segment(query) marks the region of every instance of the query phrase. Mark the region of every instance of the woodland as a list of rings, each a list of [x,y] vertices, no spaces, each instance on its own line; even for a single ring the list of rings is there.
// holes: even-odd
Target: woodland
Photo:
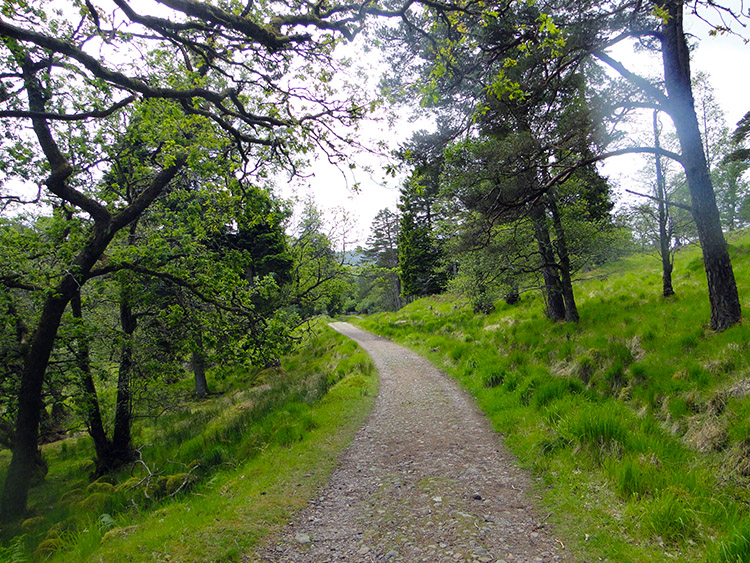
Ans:
[[[1,10],[0,140],[0,356],[0,517],[4,544],[44,557],[70,543],[46,534],[51,522],[29,499],[49,481],[48,445],[68,442],[88,460],[75,470],[91,494],[112,493],[123,474],[142,471],[126,489],[144,489],[139,505],[124,493],[88,502],[93,513],[107,516],[115,504],[145,507],[187,491],[235,456],[219,446],[197,456],[205,441],[180,451],[181,470],[166,474],[166,458],[147,458],[160,420],[215,430],[209,415],[195,415],[208,400],[253,388],[270,390],[262,415],[288,417],[283,440],[294,442],[307,418],[306,404],[321,399],[344,375],[341,342],[324,345],[337,359],[307,370],[317,376],[298,382],[288,359],[322,335],[315,317],[394,312],[430,296],[452,296],[476,320],[537,301],[547,328],[574,335],[590,321],[579,305],[578,287],[620,260],[649,253],[659,274],[658,305],[664,311],[681,298],[672,274],[680,252],[699,251],[701,317],[682,328],[718,338],[742,327],[741,295],[727,241],[750,227],[750,112],[735,127],[726,124],[707,75],[690,72],[690,51],[700,39],[685,32],[685,18],[702,19],[711,35],[742,34],[750,16],[732,4],[695,0],[589,2],[585,0],[314,2],[72,0],[68,2],[2,0]],[[385,173],[401,179],[399,209],[378,212],[365,247],[349,248],[347,218],[333,219],[310,198],[297,205],[278,196],[278,184],[306,174],[321,158],[348,170],[357,151],[384,151],[361,145],[357,130],[379,111],[431,115],[435,127],[387,148],[394,160]],[[630,206],[614,208],[614,188],[598,164],[625,154],[647,155]],[[353,45],[383,60],[377,93],[364,89]],[[624,47],[656,61],[657,74],[641,74],[613,55]],[[610,397],[624,387],[631,359],[610,373],[602,396]],[[579,360],[577,382],[596,391],[596,360]],[[252,414],[241,432],[279,437]],[[370,373],[366,360],[351,361],[348,367]],[[504,375],[483,382],[488,390],[503,384]],[[635,280],[629,290],[634,295],[647,287]]]

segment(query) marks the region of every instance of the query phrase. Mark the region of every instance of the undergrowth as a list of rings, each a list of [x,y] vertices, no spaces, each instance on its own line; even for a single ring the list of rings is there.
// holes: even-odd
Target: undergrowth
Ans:
[[[750,352],[750,325],[747,320],[719,334],[708,329],[709,310],[706,285],[699,248],[686,248],[677,254],[674,283],[677,294],[667,300],[661,297],[660,264],[654,256],[637,255],[582,275],[575,288],[581,319],[577,324],[553,323],[544,317],[541,296],[528,293],[513,307],[499,301],[493,313],[479,316],[460,296],[441,296],[417,300],[398,312],[377,314],[353,322],[419,351],[461,382],[474,396],[520,461],[537,475],[542,501],[576,560],[663,561],[667,557],[679,561],[750,562],[750,375],[746,360]],[[730,239],[734,268],[746,312],[750,307],[750,234],[740,233]]]
[[[134,429],[134,442],[141,445],[139,463],[90,483],[88,475],[92,468],[93,447],[88,437],[69,439],[43,447],[50,470],[45,480],[31,491],[28,519],[4,529],[0,561],[148,561],[155,560],[196,561],[237,561],[262,538],[289,518],[325,479],[337,455],[363,421],[375,398],[377,381],[371,359],[353,343],[321,323],[296,354],[283,358],[280,367],[225,375],[215,383],[219,391],[206,400],[194,400],[158,418],[141,421]],[[6,470],[9,457],[5,451],[0,458],[0,474]]]

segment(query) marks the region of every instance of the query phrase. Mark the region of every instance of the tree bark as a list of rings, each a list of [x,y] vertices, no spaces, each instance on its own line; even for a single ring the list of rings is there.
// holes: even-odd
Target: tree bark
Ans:
[[[545,287],[547,306],[547,316],[554,321],[564,320],[566,315],[562,286],[558,271],[544,211],[544,205],[540,202],[535,202],[530,209],[530,214],[539,251],[542,258],[542,271]]]
[[[64,283],[72,276],[67,276],[61,285],[63,290],[50,294],[44,303],[38,325],[33,337],[29,354],[25,359],[18,399],[18,411],[15,428],[13,453],[4,485],[0,517],[5,521],[22,516],[25,512],[30,482],[37,455],[39,428],[42,406],[42,389],[44,377],[62,315],[72,295],[71,291],[65,291],[70,284]]]
[[[208,392],[208,386],[206,376],[206,359],[203,344],[202,336],[200,331],[196,331],[196,336],[194,344],[195,348],[192,353],[191,363],[194,375],[195,393],[198,398],[203,398]]]
[[[84,411],[84,419],[90,435],[94,443],[98,467],[101,460],[106,459],[110,444],[105,431],[95,384],[91,374],[89,348],[87,342],[82,338],[76,351],[76,361],[81,372],[81,379],[83,394],[82,400]],[[71,301],[71,307],[74,318],[83,319],[80,292],[77,292]]]
[[[579,322],[579,315],[573,290],[570,265],[570,260],[565,233],[557,205],[553,195],[548,192],[547,199],[549,207],[552,214],[553,222],[556,238],[555,246],[559,261],[559,267],[563,297],[565,308],[565,320],[568,322]]]
[[[669,297],[675,294],[672,284],[672,275],[673,265],[671,247],[671,238],[668,227],[669,215],[666,186],[666,182],[661,161],[661,157],[657,154],[655,158],[656,188],[656,199],[658,207],[659,237],[659,250],[662,264],[663,292],[663,297]],[[657,110],[653,113],[653,127],[655,143],[655,147],[659,149],[660,145]]]
[[[706,271],[711,312],[711,329],[723,330],[738,322],[741,317],[741,307],[730,257],[722,229],[714,192],[703,147],[692,94],[689,52],[683,29],[683,0],[670,0],[665,6],[669,16],[663,26],[662,51],[665,83],[669,100],[669,112],[672,117],[681,146],[685,171],[692,202],[692,209],[703,253],[704,267]]]
[[[120,307],[120,319],[123,332],[123,340],[118,371],[118,376],[115,417],[112,441],[106,470],[111,470],[132,461],[134,457],[131,441],[132,411],[131,380],[134,366],[133,353],[133,346],[134,333],[137,327],[137,318],[132,310],[128,288],[123,286]],[[124,284],[130,283],[126,280]]]

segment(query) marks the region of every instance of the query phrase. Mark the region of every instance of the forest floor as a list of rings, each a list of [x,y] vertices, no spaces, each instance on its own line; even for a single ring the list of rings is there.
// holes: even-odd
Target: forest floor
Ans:
[[[380,374],[380,393],[369,420],[342,457],[328,484],[279,536],[271,538],[255,552],[245,555],[244,561],[306,562],[339,561],[375,562],[418,561],[540,562],[568,560],[567,554],[534,506],[532,479],[518,468],[515,458],[505,450],[499,438],[472,399],[454,381],[412,351],[346,323],[332,323],[331,327],[359,343],[371,356]]]

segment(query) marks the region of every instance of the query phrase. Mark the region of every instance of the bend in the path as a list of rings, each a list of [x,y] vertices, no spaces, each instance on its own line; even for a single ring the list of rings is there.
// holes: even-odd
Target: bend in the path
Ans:
[[[529,501],[530,480],[517,466],[472,400],[456,383],[414,352],[345,323],[332,323],[331,327],[354,340],[370,354],[380,374],[380,394],[367,424],[360,430],[321,494],[272,542],[249,560],[289,562],[368,561],[446,562],[451,561],[517,562],[560,561],[564,553]]]

